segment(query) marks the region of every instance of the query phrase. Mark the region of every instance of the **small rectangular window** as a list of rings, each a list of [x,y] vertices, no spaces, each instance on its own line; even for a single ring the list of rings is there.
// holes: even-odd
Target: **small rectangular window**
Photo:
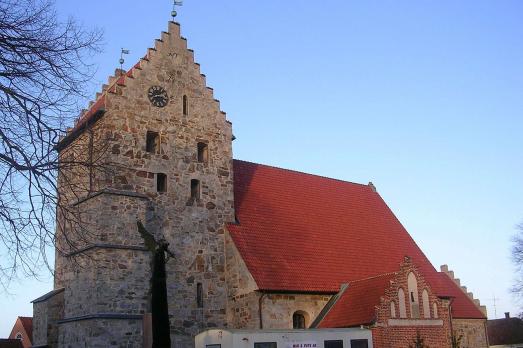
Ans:
[[[254,344],[254,348],[277,348],[277,343],[275,342],[255,342]]]
[[[366,339],[356,339],[350,341],[351,348],[368,348],[368,340]]]
[[[207,163],[208,161],[208,145],[205,143],[199,142],[197,145],[197,156],[198,162],[203,163]]]
[[[327,340],[325,341],[324,342],[324,348],[343,348],[343,340]]]
[[[186,95],[184,95],[182,99],[182,103],[183,115],[188,115],[188,99]]]
[[[157,192],[166,192],[167,188],[167,179],[165,174],[161,173],[157,173],[156,176],[156,180]]]
[[[197,283],[197,307],[199,308],[203,308],[203,287],[202,283]]]
[[[191,182],[191,198],[195,199],[199,199],[200,197],[200,181],[196,179],[192,179]]]
[[[208,344],[210,345],[206,345],[206,348],[221,348],[221,344]]]
[[[159,133],[157,132],[151,131],[147,131],[146,138],[146,151],[152,153],[157,153],[159,148]]]

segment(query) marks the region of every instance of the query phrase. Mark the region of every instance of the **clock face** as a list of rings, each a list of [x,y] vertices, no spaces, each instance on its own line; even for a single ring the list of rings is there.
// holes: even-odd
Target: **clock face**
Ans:
[[[169,99],[168,95],[166,91],[163,87],[157,86],[153,86],[149,88],[148,93],[148,97],[153,106],[160,107],[165,107],[168,103]]]

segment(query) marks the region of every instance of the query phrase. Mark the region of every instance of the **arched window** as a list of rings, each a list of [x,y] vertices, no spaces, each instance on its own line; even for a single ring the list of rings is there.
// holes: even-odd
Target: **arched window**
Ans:
[[[430,312],[429,297],[428,292],[425,288],[422,293],[422,297],[423,311],[424,318],[429,318],[431,317]]]
[[[419,298],[417,284],[417,280],[414,274],[413,272],[409,273],[407,281],[408,281],[408,288],[410,308],[410,314],[412,318],[419,318],[420,314],[419,307]]]
[[[433,314],[434,318],[438,318],[438,309],[437,304],[435,301],[433,304]]]
[[[395,302],[393,301],[392,300],[390,304],[391,310],[391,318],[396,318],[396,311]]]
[[[399,309],[400,314],[400,318],[406,318],[407,316],[406,311],[405,294],[403,289],[401,287],[398,291]]]
[[[184,95],[182,99],[182,105],[183,111],[183,115],[188,115],[188,99],[186,95]]]
[[[306,327],[306,322],[305,313],[301,311],[298,311],[293,314],[293,329],[305,329]]]

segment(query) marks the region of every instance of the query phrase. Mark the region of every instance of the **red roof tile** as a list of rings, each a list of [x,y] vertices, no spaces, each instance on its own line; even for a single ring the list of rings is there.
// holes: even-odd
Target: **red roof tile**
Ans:
[[[323,319],[318,326],[320,328],[327,328],[350,327],[373,323],[375,319],[375,309],[380,303],[380,298],[385,295],[385,290],[391,285],[390,282],[394,276],[393,272],[361,280],[350,282],[348,287],[332,308]]]
[[[358,184],[242,161],[234,160],[234,187],[236,215],[239,223],[228,225],[231,236],[254,278],[260,290],[336,293],[343,283],[396,271],[405,256],[410,256],[438,295],[464,297],[471,305],[454,312],[455,317],[484,317],[467,297],[454,291],[445,283],[426,257],[380,196],[370,186]]]

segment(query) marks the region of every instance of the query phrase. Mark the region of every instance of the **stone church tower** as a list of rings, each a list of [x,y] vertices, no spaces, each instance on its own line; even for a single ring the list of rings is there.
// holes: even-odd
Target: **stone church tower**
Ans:
[[[188,347],[193,345],[193,335],[211,327],[226,327],[226,299],[224,237],[226,224],[234,220],[232,165],[232,128],[209,87],[184,38],[180,36],[180,25],[170,21],[168,30],[129,72],[118,71],[58,146],[63,163],[87,162],[96,164],[84,170],[75,165],[61,173],[59,180],[60,194],[66,208],[58,209],[55,291],[35,301],[35,346],[47,344],[62,347],[135,347],[142,346],[143,332],[143,314],[149,312],[151,266],[150,255],[137,229],[137,220],[141,220],[150,232],[169,243],[169,250],[175,256],[167,262],[167,293],[173,346]],[[57,327],[48,324],[55,318]]]

